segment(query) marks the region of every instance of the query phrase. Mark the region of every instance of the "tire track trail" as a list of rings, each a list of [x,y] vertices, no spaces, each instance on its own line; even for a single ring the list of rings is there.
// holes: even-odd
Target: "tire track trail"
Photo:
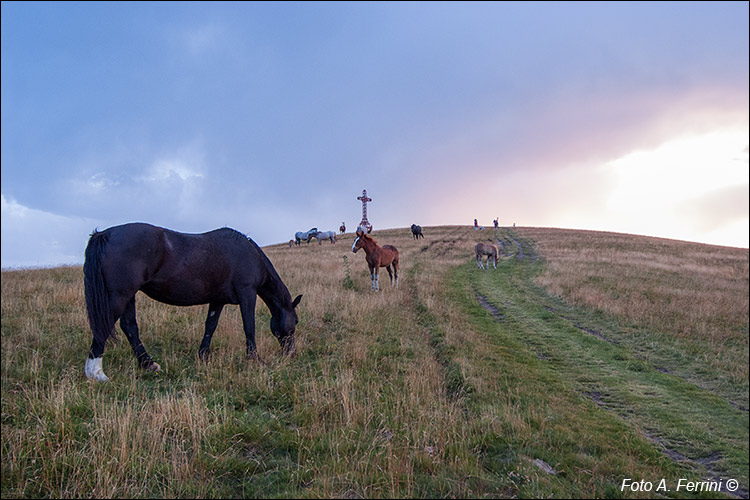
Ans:
[[[475,272],[472,288],[476,300],[501,325],[513,324],[517,339],[526,344],[541,362],[577,391],[603,409],[616,414],[641,430],[642,435],[672,460],[689,468],[708,481],[735,478],[742,482],[739,490],[732,492],[722,483],[724,493],[747,499],[747,476],[736,471],[747,470],[747,454],[737,453],[748,439],[747,411],[717,394],[700,388],[693,383],[652,365],[645,356],[633,353],[631,346],[622,343],[616,334],[597,324],[593,325],[571,306],[549,296],[533,284],[533,258],[524,249],[524,244],[507,231],[507,237],[518,249],[515,260],[505,261],[494,277]]]
[[[509,228],[503,228],[499,231],[495,230],[494,237],[494,243],[498,245],[501,253],[507,257],[515,255],[517,260],[521,261],[528,260],[533,260],[537,258],[536,252],[533,246],[528,242],[519,236]],[[506,248],[507,245],[515,246],[516,250],[515,253]],[[503,236],[502,240],[500,236]]]

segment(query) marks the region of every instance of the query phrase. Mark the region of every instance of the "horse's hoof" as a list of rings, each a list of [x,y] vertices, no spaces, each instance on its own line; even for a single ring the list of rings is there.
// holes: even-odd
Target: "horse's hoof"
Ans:
[[[98,382],[106,382],[110,380],[104,373],[102,367],[102,358],[93,358],[95,359],[87,358],[85,365],[85,376],[90,380],[94,380]]]
[[[107,382],[110,380],[103,372],[101,373],[96,374],[93,376],[88,378],[91,380],[95,380],[97,382]]]
[[[255,352],[247,355],[246,358],[249,361],[254,361],[261,365],[262,366],[266,366],[266,364],[264,360]]]
[[[110,379],[102,372],[89,376],[88,374],[87,377],[89,380],[93,380],[97,382],[108,382]]]

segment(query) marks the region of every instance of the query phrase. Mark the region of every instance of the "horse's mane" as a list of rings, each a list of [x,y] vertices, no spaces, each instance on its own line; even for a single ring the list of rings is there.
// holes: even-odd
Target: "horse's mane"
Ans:
[[[372,242],[377,244],[377,240],[376,240],[372,237],[365,233],[361,233],[363,234],[359,237],[364,237],[364,238],[369,240]]]
[[[278,277],[278,273],[275,272],[275,269],[270,261],[266,255],[254,241],[254,240],[247,235],[233,228],[226,226],[219,229],[229,230],[234,237],[236,241],[248,241],[257,253],[261,259],[266,269],[269,273]]]
[[[226,226],[224,226],[220,229],[224,229],[230,231],[231,231],[235,238],[239,240],[242,239],[246,239],[252,241],[250,237],[243,233],[233,228]]]
[[[259,295],[271,308],[271,304],[267,300],[271,298],[264,293],[264,289],[269,286],[278,293],[289,297],[291,301],[291,296],[286,286],[268,257],[257,244],[253,239],[240,232],[235,230],[236,235],[248,241],[257,253],[267,273],[267,278],[262,286],[258,289]]]

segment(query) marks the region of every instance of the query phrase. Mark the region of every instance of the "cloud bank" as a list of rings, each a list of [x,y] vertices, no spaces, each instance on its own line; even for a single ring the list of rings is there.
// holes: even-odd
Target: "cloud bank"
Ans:
[[[368,213],[376,228],[472,223],[475,217],[486,225],[499,216],[500,223],[625,231],[747,247],[747,232],[716,231],[747,220],[747,163],[741,180],[715,187],[713,161],[675,176],[674,169],[654,163],[630,179],[616,167],[637,151],[652,154],[675,139],[732,129],[748,134],[748,3],[437,3],[433,4],[225,3],[66,4],[6,2],[2,4],[2,164],[3,220],[21,229],[21,207],[51,225],[90,223],[101,228],[139,220],[186,232],[201,232],[228,225],[252,236],[261,246],[286,241],[296,232],[313,226],[330,229],[359,222],[361,204],[355,199],[365,187],[373,200]],[[661,179],[648,199],[618,205],[616,201],[639,196],[651,179]],[[679,198],[678,185],[689,180],[692,185],[714,186]],[[77,254],[86,237],[57,258]]]

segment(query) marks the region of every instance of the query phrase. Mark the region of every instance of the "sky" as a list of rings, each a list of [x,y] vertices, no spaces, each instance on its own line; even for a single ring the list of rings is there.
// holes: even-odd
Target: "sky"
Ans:
[[[2,2],[1,257],[3,268],[81,264],[91,231],[138,220],[193,234],[229,225],[263,246],[285,242],[311,227],[335,231],[343,221],[350,232],[361,220],[361,190],[369,192],[368,217],[375,230],[423,225],[484,225],[554,227],[622,232],[745,248],[749,247],[749,2],[321,2],[157,2]]]

